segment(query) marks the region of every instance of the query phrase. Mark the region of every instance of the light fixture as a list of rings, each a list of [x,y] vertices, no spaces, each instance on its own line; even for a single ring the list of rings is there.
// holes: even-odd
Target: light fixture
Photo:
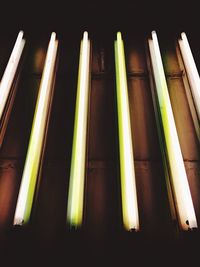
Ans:
[[[34,196],[35,196],[35,192],[36,184],[38,180],[39,172],[41,166],[41,162],[42,154],[44,148],[44,144],[45,132],[47,128],[47,123],[50,110],[50,103],[52,98],[53,82],[55,67],[56,58],[58,43],[56,39],[56,33],[52,32],[49,44],[43,72],[38,95],[34,116],[32,127],[24,169],[19,193],[14,218],[13,225],[20,225],[27,224],[30,220]]]
[[[128,94],[127,82],[125,61],[123,40],[119,31],[117,34],[117,39],[115,42],[115,58],[116,80],[117,103],[118,125],[119,146],[120,166],[121,192],[122,200],[122,212],[124,228],[129,231],[133,230],[138,231],[139,229],[139,222],[138,207],[137,198],[136,183],[134,166],[133,147],[131,130],[130,115],[129,101]]]
[[[162,61],[158,42],[156,33],[154,30],[152,33],[152,37],[149,41],[149,47],[153,73],[155,84],[155,91],[156,101],[158,105],[160,114],[160,123],[163,130],[163,142],[165,146],[165,150],[166,154],[169,171],[173,195],[177,212],[179,225],[182,230],[186,230],[194,228],[197,228],[197,222],[193,204],[184,164],[176,128],[169,95],[165,76]]]
[[[86,146],[87,124],[88,111],[89,95],[90,59],[90,41],[88,38],[88,33],[84,32],[80,47],[79,69],[78,76],[77,92],[76,101],[75,117],[72,150],[70,176],[68,196],[67,219],[67,223],[72,227],[76,228],[81,226],[83,218],[84,194],[85,173],[86,157]]]
[[[15,95],[16,89],[15,91],[14,87],[12,91],[12,86],[14,82],[14,80],[19,63],[23,50],[25,44],[25,40],[23,38],[23,31],[19,31],[16,41],[11,54],[4,72],[0,83],[0,147],[3,141],[3,138],[9,115],[8,113],[10,113],[11,107],[5,107],[8,105],[13,103],[13,96]]]
[[[191,51],[187,37],[185,33],[183,33],[185,32],[181,33],[181,39],[179,39],[179,44],[182,56],[186,70],[189,82],[190,85],[193,98],[193,99],[197,113],[199,122],[200,122],[200,79],[196,65]]]

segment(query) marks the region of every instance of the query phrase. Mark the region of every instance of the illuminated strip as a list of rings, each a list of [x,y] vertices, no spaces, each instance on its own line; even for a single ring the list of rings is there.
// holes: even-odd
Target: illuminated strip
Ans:
[[[156,92],[160,109],[161,119],[162,126],[164,134],[166,150],[170,172],[173,192],[174,194],[176,208],[178,213],[179,223],[182,230],[187,230],[190,228],[197,228],[197,222],[194,209],[184,164],[180,146],[177,133],[170,100],[167,85],[161,58],[159,46],[157,38],[156,32],[152,32],[152,39],[149,39],[150,54],[153,70],[154,77],[156,88]]]
[[[0,83],[0,121],[2,117],[2,116],[6,103],[8,97],[14,78],[17,68],[25,43],[25,41],[23,38],[23,33],[24,32],[20,31],[17,38],[13,49],[11,54],[7,65]]]
[[[30,139],[22,179],[19,193],[17,203],[13,225],[20,225],[29,223],[31,213],[34,195],[38,174],[42,151],[45,130],[51,93],[52,84],[55,65],[56,57],[58,42],[56,39],[56,34],[52,32],[49,44],[42,77],[39,90],[33,122]]]
[[[123,220],[124,226],[126,230],[139,230],[139,220],[137,198],[136,186],[134,165],[133,150],[130,119],[130,115],[128,95],[127,81],[126,72],[124,50],[124,46],[120,31],[117,34],[117,41],[115,41],[115,63],[116,71],[117,99],[118,119],[119,141],[120,165],[121,183],[122,205],[122,210]]]
[[[88,33],[84,32],[80,47],[79,70],[78,77],[77,92],[76,105],[75,116],[74,131],[71,163],[70,178],[68,199],[67,221],[72,227],[77,227],[81,226],[83,217],[84,188],[85,170],[86,148],[86,142],[87,122],[88,110],[89,88],[90,52],[90,42],[88,39]]]
[[[181,36],[182,39],[179,40],[180,49],[181,51],[184,63],[188,76],[189,81],[191,88],[192,93],[196,109],[198,116],[199,122],[200,120],[200,79],[195,63],[190,47],[188,41],[187,37],[185,33],[182,33]]]

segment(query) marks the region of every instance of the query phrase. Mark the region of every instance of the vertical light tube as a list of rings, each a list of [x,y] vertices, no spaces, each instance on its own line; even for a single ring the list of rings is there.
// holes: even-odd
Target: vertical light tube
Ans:
[[[56,34],[52,32],[49,44],[43,72],[38,95],[35,111],[29,144],[22,179],[15,212],[13,225],[20,225],[29,223],[32,207],[36,184],[38,176],[39,169],[42,152],[45,131],[47,119],[52,86],[53,77],[55,68],[56,57],[58,42],[56,39]]]
[[[161,122],[164,134],[164,140],[170,173],[171,181],[175,202],[180,227],[182,230],[186,230],[194,228],[197,228],[197,222],[193,204],[188,182],[178,137],[169,96],[166,79],[165,76],[158,42],[156,33],[154,30],[152,33],[152,39],[149,39],[149,43],[150,55],[152,64],[156,90],[157,100],[161,116]]]
[[[20,31],[18,35],[13,49],[11,54],[7,65],[0,83],[0,121],[2,117],[2,116],[8,97],[10,91],[15,75],[23,50],[25,44],[25,40],[23,38],[23,31]]]
[[[116,79],[117,101],[118,121],[119,143],[120,165],[121,187],[122,203],[122,207],[123,223],[126,230],[132,230],[139,231],[139,220],[137,198],[136,183],[134,166],[133,149],[132,137],[131,133],[130,114],[128,94],[127,82],[125,61],[123,40],[119,31],[117,34],[117,41],[115,41],[115,57]]]
[[[186,70],[191,89],[194,102],[198,117],[198,118],[200,122],[200,78],[198,72],[189,44],[186,34],[184,33],[185,32],[181,33],[181,39],[179,39],[179,44],[182,56]]]
[[[85,171],[86,157],[86,145],[87,123],[88,112],[89,92],[89,88],[90,54],[90,42],[88,38],[88,33],[84,32],[80,47],[79,69],[78,78],[77,90],[76,105],[75,115],[74,130],[72,152],[69,187],[68,198],[67,221],[71,226],[76,228],[81,226],[83,218],[84,192]]]

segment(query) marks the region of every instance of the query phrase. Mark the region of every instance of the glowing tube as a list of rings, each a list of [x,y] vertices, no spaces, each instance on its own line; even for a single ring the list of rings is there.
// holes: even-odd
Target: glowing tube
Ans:
[[[197,222],[194,209],[188,182],[185,169],[180,146],[177,133],[170,100],[165,76],[158,42],[156,32],[152,31],[152,39],[149,39],[149,43],[150,55],[152,64],[155,83],[156,89],[157,101],[159,106],[162,126],[164,134],[164,139],[170,173],[171,181],[175,202],[180,228],[183,230],[187,230],[190,228],[197,228]]]
[[[11,54],[7,65],[0,83],[0,121],[2,117],[2,116],[6,103],[8,97],[13,81],[22,52],[25,44],[25,40],[23,38],[23,33],[24,32],[20,31],[17,38],[13,49]]]
[[[115,63],[116,71],[117,101],[118,119],[119,141],[120,165],[121,187],[122,203],[122,207],[123,223],[126,230],[139,230],[139,220],[137,198],[136,186],[134,165],[133,150],[130,119],[130,115],[128,95],[127,81],[126,72],[124,50],[123,41],[121,37],[121,33],[119,31],[117,34],[117,41],[115,41]]]
[[[88,39],[88,33],[84,31],[83,37],[80,48],[79,68],[77,90],[76,106],[75,115],[74,131],[71,163],[70,178],[68,198],[67,221],[71,226],[76,227],[80,227],[82,223],[83,215],[84,190],[85,170],[86,148],[86,142],[87,122],[88,110],[89,88],[89,76],[90,54],[90,42]]]
[[[39,90],[33,122],[30,139],[24,168],[23,173],[21,184],[16,207],[13,225],[20,225],[29,223],[31,213],[34,195],[37,180],[38,176],[39,168],[42,152],[45,131],[48,113],[53,77],[55,65],[56,57],[58,42],[55,38],[56,38],[56,34],[52,32],[49,44],[42,77]]]
[[[181,36],[182,39],[179,40],[179,44],[181,52],[188,77],[191,88],[192,93],[196,109],[199,121],[200,121],[200,79],[195,63],[190,47],[188,42],[187,37],[185,33],[182,33]]]

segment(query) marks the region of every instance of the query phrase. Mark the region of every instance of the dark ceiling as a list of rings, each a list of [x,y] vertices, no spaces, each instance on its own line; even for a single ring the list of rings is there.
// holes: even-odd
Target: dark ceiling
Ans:
[[[0,32],[5,32],[22,28],[34,32],[39,31],[41,32],[49,30],[63,31],[72,35],[74,31],[87,29],[91,31],[103,32],[120,30],[137,31],[148,31],[154,29],[158,30],[160,29],[169,32],[180,30],[188,30],[198,32],[198,7],[191,1],[186,5],[185,1],[155,1],[130,1],[126,0],[120,1],[107,1],[109,0],[93,1],[89,0],[83,1],[35,1],[28,1],[24,2],[17,1],[14,3],[10,3],[6,0],[1,8],[0,21],[1,25]]]

